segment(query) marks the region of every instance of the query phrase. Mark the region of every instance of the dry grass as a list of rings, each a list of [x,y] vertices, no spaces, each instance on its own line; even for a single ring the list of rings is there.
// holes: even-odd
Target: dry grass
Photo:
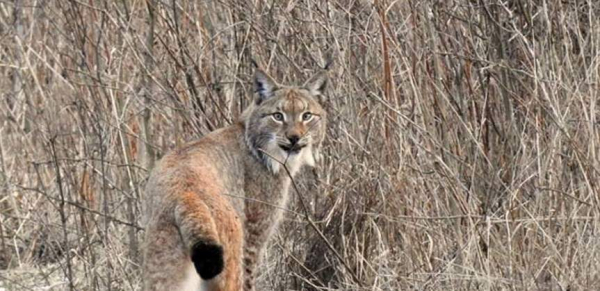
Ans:
[[[269,250],[261,281],[266,290],[600,290],[600,179],[600,117],[598,113],[600,85],[600,2],[592,0],[450,1],[270,1],[202,1],[180,0],[64,1],[21,0],[0,2],[0,290],[139,290],[139,244],[142,231],[137,225],[145,180],[154,160],[172,148],[232,122],[249,101],[253,58],[283,83],[295,83],[308,77],[329,58],[335,60],[326,105],[330,118],[325,158],[317,172],[307,171],[297,183],[308,212],[297,202]],[[319,232],[308,224],[312,220]]]

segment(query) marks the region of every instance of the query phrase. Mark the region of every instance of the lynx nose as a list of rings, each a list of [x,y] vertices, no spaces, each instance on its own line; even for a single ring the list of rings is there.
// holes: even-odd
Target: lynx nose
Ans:
[[[300,139],[298,135],[291,135],[293,136],[289,136],[288,139],[290,142],[292,146],[296,145],[299,140]]]

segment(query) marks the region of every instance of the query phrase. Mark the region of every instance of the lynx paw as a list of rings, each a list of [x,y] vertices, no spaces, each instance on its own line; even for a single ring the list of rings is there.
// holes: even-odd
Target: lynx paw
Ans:
[[[197,272],[203,280],[209,280],[221,273],[224,267],[223,254],[223,250],[221,246],[215,244],[203,242],[198,242],[192,247],[191,254],[191,258],[193,262]]]

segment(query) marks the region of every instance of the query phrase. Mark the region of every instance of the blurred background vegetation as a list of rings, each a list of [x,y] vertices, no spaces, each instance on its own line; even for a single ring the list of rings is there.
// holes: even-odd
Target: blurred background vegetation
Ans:
[[[140,240],[144,231],[138,224],[145,180],[155,161],[167,151],[233,122],[252,97],[252,59],[282,84],[300,84],[330,59],[334,60],[325,106],[330,115],[323,160],[317,169],[304,171],[284,226],[270,245],[260,279],[264,290],[600,290],[600,114],[600,1],[591,0],[507,0],[393,1],[309,0],[265,1],[226,0],[214,1],[174,0],[17,0],[0,2],[0,290],[140,290]]]

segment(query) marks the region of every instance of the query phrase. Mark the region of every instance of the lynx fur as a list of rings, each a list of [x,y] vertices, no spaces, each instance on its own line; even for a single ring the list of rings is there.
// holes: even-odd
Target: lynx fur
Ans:
[[[215,131],[164,156],[151,173],[147,183],[143,209],[145,229],[143,276],[145,290],[195,290],[226,291],[253,290],[259,261],[267,243],[280,222],[289,197],[290,178],[304,165],[314,166],[319,157],[319,150],[325,135],[326,113],[318,102],[327,83],[326,71],[319,72],[302,86],[280,86],[261,70],[257,70],[254,77],[256,96],[253,102],[233,125]]]

